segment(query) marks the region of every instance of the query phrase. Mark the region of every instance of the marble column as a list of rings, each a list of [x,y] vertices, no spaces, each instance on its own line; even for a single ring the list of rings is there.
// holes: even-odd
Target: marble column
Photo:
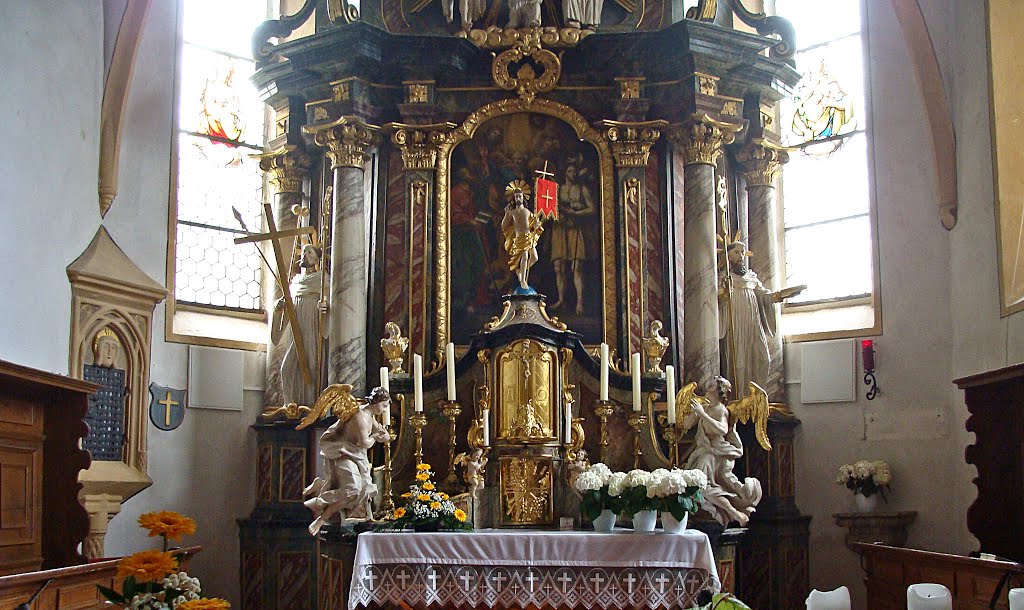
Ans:
[[[672,128],[669,135],[676,155],[682,155],[684,164],[684,251],[683,346],[682,383],[697,381],[701,393],[706,393],[714,377],[720,374],[719,319],[716,231],[716,164],[722,153],[723,145],[732,142],[740,126],[713,120],[704,114]]]
[[[364,189],[364,169],[370,158],[369,151],[377,142],[379,128],[368,124],[355,116],[343,116],[334,122],[306,127],[317,145],[324,147],[333,172],[333,190],[330,255],[330,294],[328,310],[327,384],[345,383],[353,385],[353,393],[358,396],[366,392],[367,317],[368,311],[367,275],[368,271],[366,223],[366,197]]]
[[[779,225],[775,184],[775,180],[781,166],[788,161],[788,152],[762,139],[753,139],[735,152],[736,161],[746,184],[747,199],[748,249],[754,254],[748,263],[766,288],[774,291],[783,287],[785,276],[779,265],[779,247],[777,230]],[[774,337],[768,337],[770,363],[767,390],[771,401],[782,402],[784,387],[783,372],[783,338],[780,330]]]
[[[269,175],[271,185],[275,188],[273,209],[275,225],[280,231],[297,227],[297,218],[292,209],[293,204],[301,204],[303,200],[304,183],[309,177],[310,158],[302,148],[294,145],[286,145],[278,149],[256,157],[263,172]],[[287,346],[291,340],[289,332],[284,334],[279,342],[268,341],[266,361],[266,388],[264,396],[264,406],[283,406],[283,397],[280,374],[282,361]],[[268,324],[273,324],[274,305],[282,295],[281,287],[275,282],[271,282],[264,290],[264,306],[268,315]],[[314,379],[316,378],[316,363],[310,363]],[[308,342],[315,338],[306,338]],[[250,227],[251,230],[259,227]]]

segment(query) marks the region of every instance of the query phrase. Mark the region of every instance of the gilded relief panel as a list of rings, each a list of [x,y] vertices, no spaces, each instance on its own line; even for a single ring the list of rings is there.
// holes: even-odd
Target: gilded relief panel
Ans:
[[[500,460],[499,478],[501,509],[501,525],[521,526],[526,525],[547,525],[553,521],[552,467],[552,458],[548,456],[525,457],[513,456],[503,456]]]
[[[547,442],[555,440],[553,434],[555,412],[558,406],[555,400],[557,389],[556,385],[557,359],[554,349],[532,340],[522,339],[511,344],[497,353],[496,359],[498,398],[497,405],[498,439],[515,442]]]

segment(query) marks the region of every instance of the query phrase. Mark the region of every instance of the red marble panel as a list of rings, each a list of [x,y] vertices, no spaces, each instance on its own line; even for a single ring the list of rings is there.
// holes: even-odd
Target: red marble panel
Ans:
[[[807,548],[795,547],[785,550],[784,589],[786,598],[777,606],[783,610],[800,610],[805,608],[805,601],[808,594],[809,570]]]
[[[257,501],[264,502],[272,501],[273,454],[273,448],[270,444],[259,445],[257,452],[257,480],[256,495]]]
[[[246,551],[242,553],[241,562],[242,610],[261,610],[263,606],[262,601],[262,592],[264,579],[263,568],[263,553],[258,551]]]
[[[628,308],[628,343],[629,353],[642,352],[641,343],[644,332],[643,296],[644,290],[644,268],[641,226],[642,209],[644,198],[643,180],[637,175],[628,174],[622,183],[623,191],[623,203],[625,214],[625,227],[627,263],[627,278],[628,294],[625,304]]]
[[[389,163],[386,199],[385,236],[384,247],[384,320],[397,323],[404,333],[408,331],[408,274],[409,248],[408,209],[405,192],[405,179],[400,155],[392,155]]]
[[[411,354],[423,354],[425,347],[425,329],[428,322],[426,318],[426,264],[427,230],[426,217],[427,209],[423,206],[410,205],[411,226],[408,239],[409,255],[409,300],[410,304],[409,319],[409,329],[410,347],[408,353],[411,364]],[[407,199],[413,185],[408,184],[404,187]]]
[[[306,452],[304,448],[295,448],[285,447],[281,449],[280,462],[280,502],[301,502],[306,479]]]
[[[646,308],[648,320],[660,320],[667,325],[665,305],[665,290],[664,283],[666,264],[664,242],[664,214],[662,208],[660,173],[660,159],[657,151],[652,151],[646,171],[644,204],[645,208],[645,256]],[[672,341],[677,341],[673,336]]]
[[[742,571],[741,582],[743,586],[742,601],[752,608],[771,608],[771,553],[766,550],[755,550],[741,549],[739,563]]]
[[[310,552],[280,552],[278,556],[277,577],[277,607],[283,610],[309,610],[311,556]]]
[[[722,560],[718,562],[717,567],[722,587],[722,592],[735,592],[735,560],[729,559],[731,560]]]
[[[791,442],[781,442],[774,446],[777,453],[778,485],[776,494],[780,497],[793,497],[795,494],[794,471],[794,449]]]
[[[684,258],[683,254],[684,210],[684,165],[680,154],[672,154],[671,161],[672,167],[671,198],[672,205],[671,214],[667,222],[672,222],[673,232],[673,242],[670,246],[670,251],[674,259],[673,295],[676,323],[676,327],[681,334],[684,327]],[[682,362],[683,336],[674,337],[673,346],[680,357],[677,360],[677,367],[682,368]]]

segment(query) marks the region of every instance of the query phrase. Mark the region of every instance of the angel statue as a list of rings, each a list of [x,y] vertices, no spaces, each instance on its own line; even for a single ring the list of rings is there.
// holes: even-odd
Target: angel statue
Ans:
[[[749,393],[744,399],[728,402],[733,387],[728,380],[720,376],[714,378],[714,385],[708,398],[695,395],[696,383],[687,384],[677,395],[677,404],[682,405],[682,427],[687,430],[696,425],[695,447],[686,464],[686,469],[699,469],[707,475],[710,484],[703,494],[704,500],[702,507],[724,526],[733,521],[745,526],[762,496],[761,484],[757,479],[749,477],[742,481],[733,473],[735,461],[743,456],[743,446],[735,427],[737,423],[753,421],[758,442],[766,450],[772,449],[766,432],[770,405],[766,391],[752,381],[749,385]]]
[[[465,453],[461,453],[456,457],[455,464],[463,466],[465,470],[464,475],[464,479],[469,487],[469,496],[475,500],[479,499],[479,493],[485,486],[484,472],[488,459],[484,454],[482,448],[474,448],[470,454]]]
[[[326,522],[337,515],[340,520],[369,520],[372,514],[370,502],[378,493],[372,478],[372,469],[366,453],[375,443],[390,441],[388,431],[375,418],[391,407],[389,391],[377,386],[363,402],[351,394],[352,386],[348,384],[334,384],[327,387],[317,400],[311,411],[296,428],[301,430],[314,423],[329,412],[338,419],[320,436],[320,454],[323,459],[323,474],[315,479],[303,492],[304,504],[313,512],[314,520],[307,529],[315,536]]]
[[[515,291],[516,294],[534,294],[535,292],[528,284],[529,269],[538,261],[537,246],[540,236],[543,232],[542,219],[526,206],[526,201],[532,192],[530,186],[522,180],[516,180],[507,185],[505,190],[506,206],[501,226],[504,239],[504,246],[509,256],[508,268],[517,275],[519,286]]]

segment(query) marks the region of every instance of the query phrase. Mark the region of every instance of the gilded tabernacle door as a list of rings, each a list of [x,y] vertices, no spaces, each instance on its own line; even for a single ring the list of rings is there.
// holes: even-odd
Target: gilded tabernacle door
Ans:
[[[557,395],[557,360],[555,350],[535,340],[521,339],[498,351],[496,358],[496,383],[500,391],[497,403],[498,440],[516,443],[545,443],[554,442],[555,416],[558,405],[554,400]]]

